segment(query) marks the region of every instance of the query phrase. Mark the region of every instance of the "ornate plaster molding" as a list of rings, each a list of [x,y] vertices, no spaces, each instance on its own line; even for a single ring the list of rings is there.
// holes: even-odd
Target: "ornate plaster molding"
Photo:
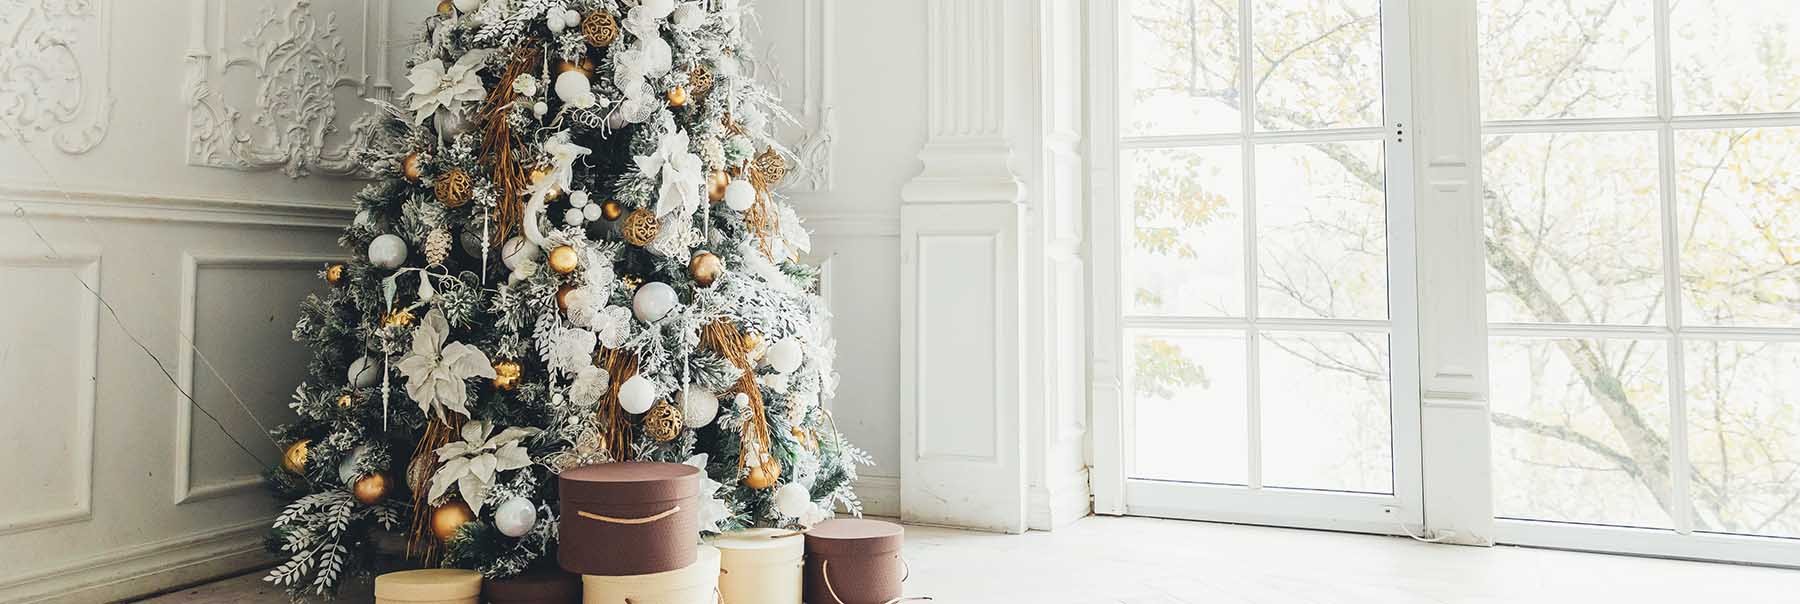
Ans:
[[[799,5],[801,27],[797,37],[779,36],[761,41],[763,58],[758,60],[759,66],[779,88],[786,89],[788,82],[782,62],[774,59],[781,44],[796,37],[800,40],[798,98],[785,94],[784,103],[798,121],[798,135],[785,143],[798,160],[781,186],[782,190],[793,192],[823,192],[831,190],[833,183],[832,172],[837,133],[833,100],[835,35],[832,25],[834,3],[829,0],[802,0]],[[773,7],[763,6],[765,12]]]
[[[25,144],[48,132],[54,145],[64,153],[82,154],[96,147],[107,135],[114,101],[109,87],[110,5],[109,0],[11,0],[0,4],[0,140],[18,139]]]

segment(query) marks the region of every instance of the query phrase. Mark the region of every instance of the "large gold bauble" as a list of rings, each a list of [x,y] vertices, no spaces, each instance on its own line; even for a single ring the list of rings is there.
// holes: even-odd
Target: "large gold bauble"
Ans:
[[[474,514],[468,505],[462,501],[456,500],[434,509],[431,516],[431,528],[435,536],[441,541],[447,541],[454,537],[459,529],[464,525],[474,520]]]
[[[306,465],[309,455],[310,439],[302,439],[291,444],[285,449],[282,462],[283,469],[295,474],[304,474]]]
[[[386,497],[389,487],[388,476],[384,473],[379,472],[359,478],[353,485],[352,494],[357,500],[365,505],[374,505]]]
[[[698,286],[703,288],[710,287],[723,272],[722,260],[716,255],[710,252],[702,251],[694,255],[690,261],[689,268],[690,275]]]
[[[551,250],[547,256],[547,265],[558,274],[568,275],[578,268],[578,254],[572,246],[562,245]]]
[[[423,174],[422,160],[420,156],[417,152],[406,154],[401,162],[402,177],[411,182],[417,183],[421,181]]]
[[[606,200],[601,205],[602,217],[608,221],[615,221],[624,215],[624,208],[622,204],[616,200]]]
[[[723,170],[715,170],[709,174],[707,183],[709,200],[716,203],[723,200],[727,189],[731,180],[730,176]]]
[[[630,244],[642,247],[647,245],[654,241],[660,231],[660,225],[653,213],[647,209],[639,208],[631,212],[626,218],[622,228],[622,234],[625,240]]]
[[[744,486],[754,489],[764,489],[774,485],[778,476],[767,471],[762,467],[752,467],[743,481]]]
[[[334,263],[325,268],[325,278],[330,285],[337,286],[342,285],[346,271],[346,266],[341,263]]]
[[[473,180],[467,172],[461,169],[451,169],[438,176],[435,180],[433,186],[434,192],[438,200],[445,206],[451,208],[459,207],[468,202],[472,197]]]
[[[517,361],[505,360],[494,363],[493,368],[496,375],[492,380],[493,386],[497,389],[507,391],[513,390],[517,387],[522,375],[522,367]]]
[[[671,107],[679,108],[685,106],[689,100],[689,95],[686,89],[680,86],[674,86],[666,94],[666,100]]]
[[[659,442],[668,442],[679,436],[684,426],[684,417],[680,408],[664,400],[659,402],[646,413],[643,419],[644,432]]]
[[[785,158],[770,148],[764,150],[754,158],[752,168],[763,181],[771,185],[779,182],[786,176],[788,169]]]
[[[595,11],[585,16],[581,23],[581,28],[585,41],[590,45],[596,47],[607,47],[618,39],[620,32],[619,25],[615,17],[604,11]]]

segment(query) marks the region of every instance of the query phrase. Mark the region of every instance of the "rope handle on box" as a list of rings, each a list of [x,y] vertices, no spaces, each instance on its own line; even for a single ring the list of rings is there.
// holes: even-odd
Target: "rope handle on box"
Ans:
[[[651,516],[636,518],[619,518],[594,514],[583,510],[576,513],[581,517],[615,524],[628,525],[639,525],[648,524],[671,516],[681,511],[681,506],[675,506],[668,510]]]
[[[836,593],[829,576],[829,560],[823,560],[821,567],[821,575],[830,595],[837,604],[848,604]],[[920,601],[931,601],[935,599],[929,596],[919,596],[905,597],[894,597],[880,604],[896,604],[901,602]],[[902,580],[903,584],[910,575],[910,566],[903,557],[901,561],[905,570]]]

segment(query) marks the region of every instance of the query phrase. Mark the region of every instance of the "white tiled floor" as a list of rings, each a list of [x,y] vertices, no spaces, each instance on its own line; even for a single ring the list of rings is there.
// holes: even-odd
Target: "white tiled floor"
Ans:
[[[1135,518],[1090,518],[1057,532],[1007,536],[925,527],[907,527],[907,557],[913,569],[908,594],[934,596],[939,603],[1109,604],[1114,603],[1300,604],[1685,603],[1800,603],[1800,571],[1505,547],[1483,548],[1423,544],[1401,538]],[[253,574],[156,598],[156,604],[284,601],[278,591],[265,588]],[[368,601],[361,591],[345,601]]]

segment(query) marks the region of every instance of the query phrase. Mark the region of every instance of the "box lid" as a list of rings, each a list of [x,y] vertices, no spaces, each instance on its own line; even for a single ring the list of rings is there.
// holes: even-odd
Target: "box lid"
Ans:
[[[376,598],[405,601],[432,601],[453,600],[479,597],[481,590],[482,577],[478,571],[459,569],[422,569],[387,573],[377,577],[375,581],[375,594]]]
[[[897,524],[877,520],[857,518],[825,520],[806,532],[805,543],[808,554],[816,553],[827,556],[868,556],[896,552],[903,546],[903,528]]]
[[[567,470],[561,473],[559,482],[560,496],[565,501],[588,502],[607,504],[627,504],[684,500],[698,495],[700,469],[683,464],[658,462],[619,462],[591,465]]]
[[[580,576],[557,569],[538,569],[511,577],[486,581],[482,588],[484,598],[491,601],[506,602],[566,602],[578,600],[581,594]]]

